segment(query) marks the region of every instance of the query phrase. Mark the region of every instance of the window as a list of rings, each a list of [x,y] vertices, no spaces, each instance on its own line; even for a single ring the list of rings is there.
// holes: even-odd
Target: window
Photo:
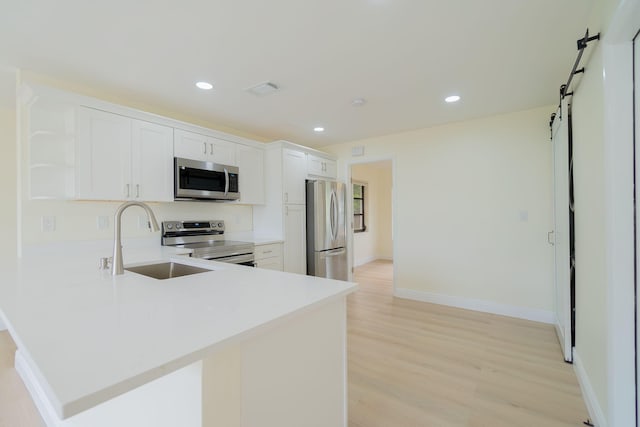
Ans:
[[[353,185],[353,216],[354,232],[362,232],[366,231],[365,210],[365,205],[366,183],[354,182]]]

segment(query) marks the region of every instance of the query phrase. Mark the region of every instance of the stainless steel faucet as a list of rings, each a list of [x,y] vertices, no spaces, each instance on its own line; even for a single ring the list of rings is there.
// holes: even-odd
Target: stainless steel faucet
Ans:
[[[159,227],[154,214],[150,207],[144,203],[136,201],[129,201],[131,202],[126,202],[119,206],[115,213],[115,217],[114,222],[115,226],[113,256],[111,275],[120,275],[124,273],[121,237],[121,217],[124,210],[131,206],[138,206],[144,209],[146,213],[151,231],[159,231]]]

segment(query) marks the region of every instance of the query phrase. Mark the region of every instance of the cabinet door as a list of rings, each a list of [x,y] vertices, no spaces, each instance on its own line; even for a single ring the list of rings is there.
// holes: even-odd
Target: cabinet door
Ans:
[[[238,166],[240,170],[239,187],[240,185],[240,202],[250,204],[265,204],[264,150],[258,148],[241,145],[237,146],[237,154]]]
[[[208,140],[209,138],[203,135],[176,129],[174,135],[174,151],[175,157],[206,161],[211,161],[211,146]]]
[[[306,154],[295,150],[287,149],[283,149],[283,199],[284,203],[295,204],[305,204],[305,181],[307,174]]]
[[[132,126],[132,197],[137,200],[150,201],[173,201],[173,128],[133,119]]]
[[[325,159],[324,161],[324,165],[325,177],[336,180],[337,176],[337,162],[334,160]]]
[[[304,205],[284,205],[284,244],[283,248],[284,254],[284,271],[301,274],[306,274],[306,210]]]
[[[219,164],[237,166],[236,157],[236,144],[231,142],[208,137],[207,142],[209,145],[209,160]]]
[[[307,169],[308,175],[319,176],[324,176],[324,162],[323,164],[324,159],[313,155],[307,155]]]
[[[325,178],[334,179],[337,177],[337,166],[335,161],[328,159],[309,154],[307,157],[307,171],[308,175],[321,177]]]
[[[131,197],[132,191],[130,180],[130,173],[131,119],[122,116],[85,107],[80,107],[78,118],[78,143],[77,152],[78,156],[76,177],[77,181],[78,197],[82,199],[113,200],[123,200]]]

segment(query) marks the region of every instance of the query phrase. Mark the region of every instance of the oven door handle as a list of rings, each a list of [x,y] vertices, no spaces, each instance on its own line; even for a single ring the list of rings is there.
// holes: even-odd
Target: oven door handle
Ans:
[[[212,257],[202,257],[202,259],[220,262],[238,264],[245,263],[254,262],[254,254],[243,254],[241,255],[231,256],[214,258]]]

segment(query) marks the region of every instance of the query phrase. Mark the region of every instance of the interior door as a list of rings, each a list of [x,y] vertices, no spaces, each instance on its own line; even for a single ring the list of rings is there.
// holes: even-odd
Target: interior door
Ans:
[[[569,124],[567,99],[561,102],[561,107],[557,114],[552,126],[554,205],[554,233],[555,289],[555,301],[556,329],[565,359],[568,362],[572,361],[571,300],[571,274],[569,207]]]

